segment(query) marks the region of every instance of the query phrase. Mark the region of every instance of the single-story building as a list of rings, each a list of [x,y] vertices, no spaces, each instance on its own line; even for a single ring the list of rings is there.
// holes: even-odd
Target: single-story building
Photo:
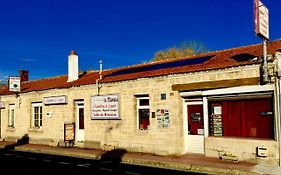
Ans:
[[[20,73],[21,81],[20,90],[14,90],[7,87],[0,89],[1,138],[5,140],[16,140],[28,135],[30,143],[51,145],[56,146],[71,142],[77,147],[109,149],[125,149],[129,151],[152,153],[163,155],[179,155],[187,153],[194,153],[203,154],[207,156],[259,162],[266,162],[272,164],[279,164],[279,150],[280,94],[278,70],[280,69],[276,55],[281,50],[281,39],[267,43],[268,80],[265,84],[261,79],[262,75],[261,66],[263,53],[261,44],[246,46],[211,52],[170,60],[153,62],[106,70],[79,72],[78,63],[78,56],[73,50],[68,57],[68,74],[60,76],[28,81],[28,72]]]

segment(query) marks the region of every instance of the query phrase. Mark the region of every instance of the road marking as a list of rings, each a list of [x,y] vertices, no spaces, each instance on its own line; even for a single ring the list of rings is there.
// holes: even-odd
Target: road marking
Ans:
[[[47,159],[42,159],[42,161],[47,162],[51,162],[53,160]]]
[[[60,164],[67,165],[71,164],[68,162],[57,162]]]
[[[8,156],[14,156],[19,154],[13,153],[6,153],[3,155]]]
[[[107,161],[102,161],[101,164],[104,164],[113,163],[113,161],[109,161],[111,160]]]
[[[112,169],[104,168],[99,168],[102,170],[113,172],[113,170]]]
[[[28,157],[28,159],[33,160],[38,160],[36,158],[32,157]]]
[[[19,155],[14,156],[17,158],[23,158],[25,156]]]
[[[76,166],[88,168],[92,165],[90,163],[86,163],[84,164],[79,164]]]

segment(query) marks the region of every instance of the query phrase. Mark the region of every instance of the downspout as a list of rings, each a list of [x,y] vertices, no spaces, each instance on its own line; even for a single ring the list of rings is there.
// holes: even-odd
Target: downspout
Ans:
[[[281,82],[281,78],[280,80],[281,74],[281,51],[277,51],[275,55],[275,56],[277,60],[276,80],[275,83],[276,81],[277,101],[277,109],[278,131],[278,138],[279,154],[279,166],[281,166],[281,88],[280,90]]]
[[[263,61],[261,66],[262,74],[262,84],[267,84],[269,81],[268,77],[268,73],[267,66],[268,68],[267,63],[267,46],[266,48],[267,41],[265,40],[263,40]]]

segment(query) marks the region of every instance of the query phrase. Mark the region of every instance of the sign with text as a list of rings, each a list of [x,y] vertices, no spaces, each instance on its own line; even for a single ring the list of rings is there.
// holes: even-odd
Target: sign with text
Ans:
[[[119,96],[118,94],[115,94],[111,95],[91,96],[91,119],[120,119],[119,112]]]
[[[21,85],[20,81],[20,77],[9,77],[9,91],[14,92],[20,92],[20,85]]]
[[[269,40],[269,11],[265,5],[259,0],[254,0],[254,15],[255,27],[255,31],[256,35],[257,35],[263,38],[264,39]]]
[[[45,105],[60,104],[64,104],[68,103],[66,101],[66,96],[62,95],[64,96],[58,96],[44,97],[44,100],[43,101]]]

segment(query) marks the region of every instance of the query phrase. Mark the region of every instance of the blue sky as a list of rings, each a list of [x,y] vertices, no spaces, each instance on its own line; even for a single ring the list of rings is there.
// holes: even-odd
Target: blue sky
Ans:
[[[156,51],[179,45],[184,42],[193,41],[201,42],[210,50],[218,50],[258,43],[262,41],[254,34],[253,5],[253,0],[152,0],[28,0],[2,0],[0,7],[0,51],[1,55],[0,68],[0,80],[6,80],[8,76],[17,76],[20,67],[29,70],[30,80],[59,75],[67,74],[67,57],[72,49],[76,50],[79,60],[79,69],[82,71],[99,68],[99,59],[103,60],[103,67],[106,69],[138,64],[151,60]],[[270,14],[270,40],[281,39],[281,0],[263,0],[262,2],[268,7]]]

